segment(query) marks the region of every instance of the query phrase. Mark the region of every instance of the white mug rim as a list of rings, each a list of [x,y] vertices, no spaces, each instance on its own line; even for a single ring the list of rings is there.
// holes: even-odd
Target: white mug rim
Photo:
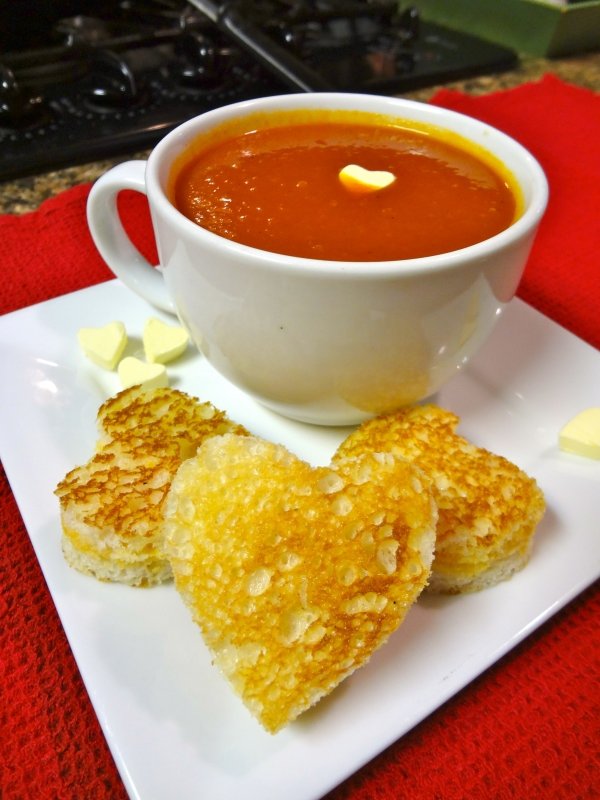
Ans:
[[[548,199],[548,183],[545,173],[536,158],[518,141],[494,127],[477,119],[446,108],[408,99],[351,93],[316,93],[276,95],[243,101],[208,111],[184,122],[167,134],[152,150],[146,163],[146,184],[151,208],[154,203],[158,212],[169,216],[170,223],[176,225],[182,234],[201,238],[214,247],[221,248],[235,257],[248,262],[260,261],[263,266],[296,271],[300,269],[332,276],[351,273],[353,277],[389,277],[401,271],[403,275],[449,270],[482,259],[518,241],[538,224],[545,211]],[[187,145],[190,135],[217,125],[238,114],[248,115],[256,111],[276,111],[282,108],[315,108],[330,107],[353,110],[358,103],[360,109],[375,102],[378,106],[364,110],[402,118],[402,112],[426,112],[432,119],[426,123],[448,128],[453,123],[493,136],[528,170],[531,187],[531,195],[522,214],[507,228],[493,236],[469,246],[445,253],[415,258],[378,261],[339,261],[295,256],[263,250],[228,239],[206,229],[189,219],[174,206],[167,196],[160,173],[165,151],[169,151],[182,138]],[[505,163],[507,159],[498,155],[490,145],[488,151]],[[474,138],[462,130],[459,135],[468,140]],[[507,164],[508,170],[515,171]]]

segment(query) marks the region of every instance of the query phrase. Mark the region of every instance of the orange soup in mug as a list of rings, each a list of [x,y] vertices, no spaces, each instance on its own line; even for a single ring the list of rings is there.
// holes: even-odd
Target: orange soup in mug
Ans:
[[[211,133],[210,138],[199,138],[177,159],[170,177],[169,194],[178,211],[209,231],[242,244],[279,254],[328,260],[369,262],[417,258],[451,252],[481,242],[508,228],[519,215],[521,203],[514,179],[490,154],[450,132],[423,125],[366,114],[337,112],[336,116],[313,118],[308,113],[273,115],[267,119],[245,119],[245,130],[237,131],[226,126]],[[369,171],[389,173],[392,177],[390,185],[371,191],[355,191],[340,179],[340,171],[350,163]]]

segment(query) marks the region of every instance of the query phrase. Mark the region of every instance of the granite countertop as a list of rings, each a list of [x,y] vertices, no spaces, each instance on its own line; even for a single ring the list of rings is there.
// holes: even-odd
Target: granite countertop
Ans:
[[[524,57],[515,69],[502,73],[472,78],[468,80],[446,84],[445,88],[455,89],[474,95],[486,93],[497,90],[512,88],[526,82],[540,79],[545,73],[552,73],[564,80],[600,92],[600,53],[594,52],[560,59],[551,59]],[[2,183],[0,183],[0,213],[22,214],[36,209],[42,201],[68,188],[94,180],[113,165],[132,158],[147,158],[148,151],[127,154],[108,160],[100,161]],[[418,100],[427,101],[440,86],[407,93],[403,96]]]

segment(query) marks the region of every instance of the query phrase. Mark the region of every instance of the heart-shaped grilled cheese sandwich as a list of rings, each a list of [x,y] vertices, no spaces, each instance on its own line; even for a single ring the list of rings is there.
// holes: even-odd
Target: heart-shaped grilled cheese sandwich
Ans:
[[[489,587],[511,576],[526,565],[529,558],[534,532],[545,511],[544,497],[535,480],[507,459],[475,445],[455,432],[460,419],[451,412],[430,404],[407,407],[397,412],[366,421],[347,437],[334,456],[333,463],[366,452],[378,451],[387,452],[408,460],[429,476],[439,513],[435,559],[428,591],[446,593],[470,592]]]
[[[182,464],[172,482],[165,508],[164,547],[172,566],[176,586],[199,627],[215,661],[249,709],[269,732],[276,732],[324,696],[370,657],[398,626],[428,581],[433,555],[437,512],[426,480],[416,468],[390,454],[370,453],[338,462],[334,467],[312,467],[281,446],[253,437],[226,434],[206,440],[196,455]]]
[[[57,486],[55,492],[60,502],[63,552],[68,563],[80,571],[102,580],[119,582],[137,586],[151,586],[171,579],[171,567],[162,550],[162,511],[171,480],[183,460],[192,455],[207,437],[229,431],[244,432],[243,427],[229,420],[226,414],[208,403],[173,389],[163,388],[145,390],[138,385],[110,397],[100,408],[97,417],[99,432],[96,451],[87,462],[70,471]]]

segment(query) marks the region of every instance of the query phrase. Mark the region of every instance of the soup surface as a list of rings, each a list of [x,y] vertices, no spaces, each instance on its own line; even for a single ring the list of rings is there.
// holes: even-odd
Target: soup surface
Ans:
[[[479,155],[429,132],[395,125],[378,125],[359,122],[311,122],[259,128],[194,148],[175,166],[170,185],[171,200],[185,216],[216,234],[259,249],[301,257],[350,261],[382,261],[426,256],[449,252],[486,239],[508,227],[518,214],[516,196],[506,175]],[[349,190],[338,177],[341,169],[351,163],[367,169],[389,171],[397,178],[391,185],[373,192],[357,193]]]

